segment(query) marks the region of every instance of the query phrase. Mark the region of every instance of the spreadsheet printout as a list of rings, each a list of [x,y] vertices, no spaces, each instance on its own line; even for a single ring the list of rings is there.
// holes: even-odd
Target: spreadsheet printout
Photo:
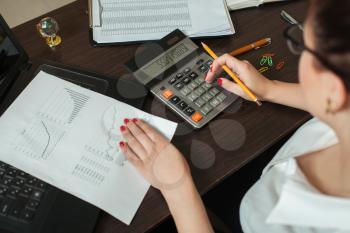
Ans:
[[[179,29],[190,37],[224,35],[229,35],[234,33],[234,29],[225,1],[200,0],[136,0],[132,1],[128,0],[93,0],[93,37],[96,42],[101,43],[105,43],[131,41],[158,40],[174,30]]]

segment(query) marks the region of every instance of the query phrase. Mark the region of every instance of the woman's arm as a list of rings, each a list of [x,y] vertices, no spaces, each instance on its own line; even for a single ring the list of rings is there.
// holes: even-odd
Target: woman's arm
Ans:
[[[270,84],[266,93],[263,100],[267,101],[292,107],[307,111],[307,107],[305,103],[305,100],[301,91],[301,89],[300,84],[283,82],[275,80],[270,82]]]
[[[258,72],[249,62],[239,60],[227,54],[225,54],[214,61],[213,65],[207,75],[206,80],[208,82],[212,82],[222,71],[222,65],[227,65],[231,70],[237,74],[239,78],[243,81],[248,88],[257,95],[260,100],[264,101],[268,101],[304,110],[307,110],[299,84],[295,84],[277,81],[271,81]],[[234,93],[248,100],[251,100],[242,90],[237,84],[232,81],[222,78],[218,78],[218,84],[229,91]]]
[[[213,231],[200,196],[195,186],[187,163],[182,154],[162,135],[142,120],[134,119],[132,120],[125,120],[125,126],[121,126],[121,132],[127,143],[121,141],[120,146],[127,159],[131,162],[142,176],[154,187],[159,189],[163,195],[168,205],[177,227],[179,233],[212,233]]]
[[[193,182],[188,182],[188,184],[185,184],[180,188],[176,190],[161,191],[167,203],[171,213],[174,219],[178,232],[181,233],[195,232],[202,233],[213,233],[213,230],[201,198]]]

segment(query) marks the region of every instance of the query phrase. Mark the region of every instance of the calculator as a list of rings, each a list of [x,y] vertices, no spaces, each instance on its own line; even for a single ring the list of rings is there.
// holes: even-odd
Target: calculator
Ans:
[[[148,88],[152,94],[183,119],[196,128],[201,128],[236,100],[238,97],[219,86],[216,82],[210,83],[205,82],[206,75],[213,61],[211,57],[208,55],[189,38],[184,33],[177,29],[157,42],[145,44],[139,53],[137,51],[134,57],[125,63],[126,68],[131,72],[137,80]]]

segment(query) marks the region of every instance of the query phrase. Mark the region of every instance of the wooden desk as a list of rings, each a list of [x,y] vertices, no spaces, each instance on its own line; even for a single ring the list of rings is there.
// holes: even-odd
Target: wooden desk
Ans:
[[[149,96],[145,107],[147,111],[180,123],[178,130],[173,142],[184,154],[188,160],[198,189],[203,194],[260,154],[280,139],[297,128],[310,117],[307,113],[290,108],[268,103],[259,108],[255,104],[240,100],[218,117],[209,125],[198,131],[193,131],[187,124],[181,123],[173,113],[165,109],[163,105]],[[87,0],[79,0],[46,15],[56,18],[60,25],[63,42],[55,51],[50,50],[36,32],[35,25],[39,20],[39,18],[14,28],[15,33],[31,58],[44,58],[71,65],[117,78],[127,73],[123,65],[135,52],[140,45],[119,46],[99,48],[94,48],[89,44],[88,29]],[[280,19],[279,12],[284,9],[301,21],[303,20],[307,9],[307,2],[303,1],[291,1],[293,2],[272,4],[263,7],[244,10],[230,13],[237,33],[231,37],[204,40],[206,43],[219,53],[227,52],[253,41],[266,37],[271,37],[273,42],[270,46],[243,56],[240,58],[249,60],[253,65],[258,65],[262,53],[275,52],[275,62],[285,59],[286,65],[282,71],[273,71],[266,73],[269,78],[292,82],[297,82],[297,70],[298,58],[289,52],[282,34],[283,29],[289,25]],[[96,228],[97,233],[146,232],[169,216],[169,212],[164,200],[158,191],[151,188],[147,194],[131,225],[127,226],[103,212]],[[197,167],[210,167],[204,170]],[[209,166],[214,161],[213,165]]]

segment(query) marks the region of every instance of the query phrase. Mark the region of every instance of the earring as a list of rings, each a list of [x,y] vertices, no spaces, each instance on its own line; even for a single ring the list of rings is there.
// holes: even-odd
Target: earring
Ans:
[[[332,113],[332,111],[331,107],[332,103],[330,98],[327,98],[327,102],[326,111],[325,109],[326,114],[328,114]]]

